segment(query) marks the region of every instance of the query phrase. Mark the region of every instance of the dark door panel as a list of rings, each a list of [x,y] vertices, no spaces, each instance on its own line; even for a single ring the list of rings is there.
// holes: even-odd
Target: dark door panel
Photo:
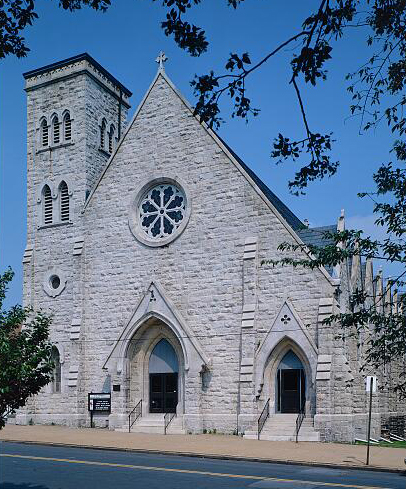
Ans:
[[[173,413],[176,412],[176,407],[178,400],[178,373],[170,373],[165,375],[165,385],[164,400],[164,404],[165,412],[169,412]]]
[[[298,413],[300,409],[301,399],[301,369],[285,369],[281,371],[281,413]]]
[[[159,413],[163,412],[164,405],[163,390],[163,383],[164,379],[162,374],[150,374],[150,413]]]
[[[157,374],[150,374],[150,407],[149,411],[152,413],[158,413],[175,412],[178,401],[178,373],[159,373]]]

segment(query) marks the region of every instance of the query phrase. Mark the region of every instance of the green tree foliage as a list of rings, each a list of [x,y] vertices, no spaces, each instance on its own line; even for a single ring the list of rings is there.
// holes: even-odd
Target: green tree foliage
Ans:
[[[0,429],[4,427],[7,416],[24,405],[29,397],[36,394],[52,379],[53,365],[51,358],[51,345],[48,340],[50,317],[40,312],[34,315],[30,309],[14,306],[8,311],[2,310],[8,283],[12,280],[13,272],[9,269],[0,278]]]

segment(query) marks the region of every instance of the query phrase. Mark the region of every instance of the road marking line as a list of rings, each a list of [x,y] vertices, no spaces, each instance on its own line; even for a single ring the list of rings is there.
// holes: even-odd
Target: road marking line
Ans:
[[[273,482],[280,482],[305,484],[323,486],[362,489],[390,489],[380,486],[368,486],[326,482],[299,480],[291,479],[275,478],[262,476],[222,473],[183,469],[169,468],[150,466],[123,464],[83,460],[56,458],[35,456],[30,456],[14,454],[6,454],[2,453],[0,457],[17,458],[21,459],[47,461],[88,465],[102,466],[157,471],[193,474],[221,477],[260,480],[265,480]]]

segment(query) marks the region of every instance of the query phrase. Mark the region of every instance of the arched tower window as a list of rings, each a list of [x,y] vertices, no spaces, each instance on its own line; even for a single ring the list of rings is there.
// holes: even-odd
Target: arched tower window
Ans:
[[[63,118],[63,122],[64,140],[66,141],[70,141],[72,138],[72,130],[70,114],[69,112],[66,112]]]
[[[48,146],[49,142],[48,124],[47,123],[46,119],[43,119],[41,123],[41,143],[42,147],[44,147]]]
[[[52,388],[52,392],[55,393],[60,393],[61,391],[61,370],[60,355],[58,349],[54,346],[52,347],[51,358],[52,359],[54,366],[53,371]]]
[[[110,130],[108,136],[108,150],[110,154],[112,153],[114,148],[114,144],[115,128],[113,124],[110,126]]]
[[[49,186],[45,185],[43,189],[43,218],[44,224],[52,224],[53,220],[53,207],[51,190]]]
[[[70,204],[69,200],[69,196],[68,187],[65,181],[62,181],[59,187],[59,191],[60,213],[60,221],[63,222],[69,221],[69,204]]]
[[[53,140],[53,144],[59,144],[60,142],[60,131],[59,120],[57,115],[54,115],[52,119],[52,128]]]
[[[101,149],[105,149],[106,131],[107,124],[105,119],[104,118],[100,127],[100,147]]]

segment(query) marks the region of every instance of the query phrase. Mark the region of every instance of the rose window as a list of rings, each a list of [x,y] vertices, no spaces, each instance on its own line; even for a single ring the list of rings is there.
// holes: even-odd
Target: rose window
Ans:
[[[154,187],[148,191],[146,195],[142,198],[139,209],[139,220],[141,227],[148,237],[157,240],[168,237],[173,234],[182,223],[185,216],[186,206],[186,198],[183,192],[176,186],[172,184],[162,184]]]

